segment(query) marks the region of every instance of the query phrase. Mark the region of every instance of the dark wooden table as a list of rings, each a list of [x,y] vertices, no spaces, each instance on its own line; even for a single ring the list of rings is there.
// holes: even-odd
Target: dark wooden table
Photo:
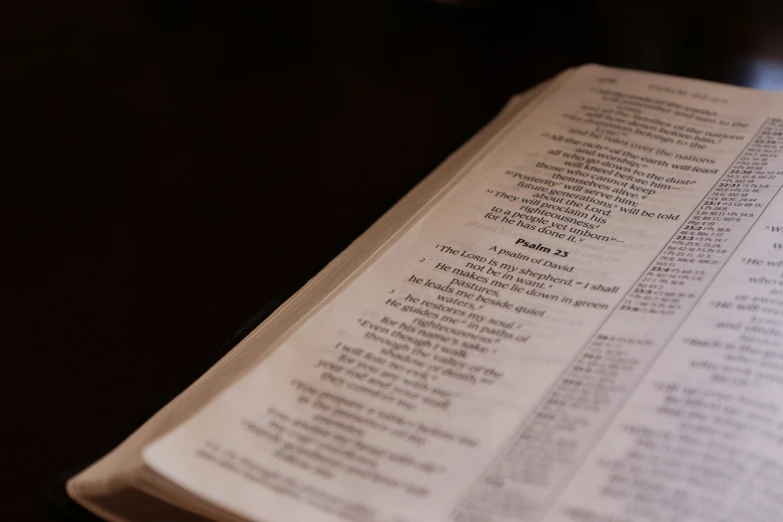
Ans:
[[[783,87],[783,14],[760,1],[729,5],[668,0],[644,3],[538,0],[497,8],[463,9],[420,0],[337,2],[195,1],[103,2],[23,2],[0,18],[0,157],[3,290],[1,428],[3,521],[58,520],[42,499],[44,484],[120,436],[148,415],[260,307],[318,269],[403,193],[492,116],[508,98],[574,64],[597,62],[754,86]]]

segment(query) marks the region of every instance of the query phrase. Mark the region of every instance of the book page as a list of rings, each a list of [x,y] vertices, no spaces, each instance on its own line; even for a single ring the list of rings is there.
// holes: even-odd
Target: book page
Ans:
[[[777,229],[774,199],[781,184],[779,146],[783,123],[772,117],[776,95],[657,75],[590,66],[579,69],[467,166],[464,178],[264,361],[187,422],[145,450],[145,462],[164,477],[227,510],[252,520],[405,522],[451,520],[464,522],[527,521],[652,521],[655,513],[714,496],[733,507],[741,501],[722,492],[701,451],[714,441],[724,488],[757,491],[750,485],[776,478],[775,430],[782,423],[772,391],[778,387],[775,340],[775,311]],[[675,459],[682,468],[666,468],[667,447],[694,454]],[[781,514],[771,492],[759,500],[763,513]],[[748,464],[747,480],[737,487],[731,469],[740,463]],[[306,255],[306,235],[319,232],[302,230],[303,250],[278,255]],[[645,482],[637,479],[639,469],[653,473]],[[745,445],[752,430],[758,446]]]

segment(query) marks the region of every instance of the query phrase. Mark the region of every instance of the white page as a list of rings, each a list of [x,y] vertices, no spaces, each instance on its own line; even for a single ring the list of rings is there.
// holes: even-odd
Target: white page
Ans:
[[[773,173],[744,192],[739,180],[747,171],[779,167],[776,151],[765,152],[765,163],[732,166],[767,121],[772,95],[655,75],[590,66],[581,69],[523,120],[512,122],[508,133],[474,164],[463,181],[365,271],[252,372],[182,426],[145,450],[145,462],[169,479],[220,506],[253,520],[465,521],[539,520],[548,513],[559,520],[582,520],[579,509],[601,510],[602,499],[589,488],[598,486],[599,464],[581,467],[609,423],[686,318],[781,184]],[[776,138],[765,130],[749,150]],[[566,486],[568,505],[551,508]],[[628,506],[619,501],[613,513],[624,513]],[[652,391],[638,394],[652,401]]]

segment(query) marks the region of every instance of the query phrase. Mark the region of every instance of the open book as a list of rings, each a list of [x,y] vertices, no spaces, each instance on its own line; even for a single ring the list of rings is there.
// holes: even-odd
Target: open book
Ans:
[[[68,481],[68,495],[94,513],[115,521],[500,522],[778,522],[783,519],[783,195],[783,94],[591,65],[568,71],[510,102],[500,115],[439,167],[212,368],[113,451]]]

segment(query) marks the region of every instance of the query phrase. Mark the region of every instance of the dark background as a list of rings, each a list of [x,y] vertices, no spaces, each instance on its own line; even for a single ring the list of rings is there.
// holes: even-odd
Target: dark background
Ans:
[[[650,2],[532,0],[493,7],[463,8],[419,0],[342,2],[189,1],[129,2],[75,0],[56,3],[25,2],[0,15],[0,253],[3,282],[0,452],[3,521],[59,520],[43,499],[44,486],[130,431],[191,377],[250,316],[275,296],[294,288],[334,256],[402,194],[495,114],[507,99],[570,66],[593,62],[770,88],[783,85],[780,13],[760,2],[714,4],[669,0]]]

